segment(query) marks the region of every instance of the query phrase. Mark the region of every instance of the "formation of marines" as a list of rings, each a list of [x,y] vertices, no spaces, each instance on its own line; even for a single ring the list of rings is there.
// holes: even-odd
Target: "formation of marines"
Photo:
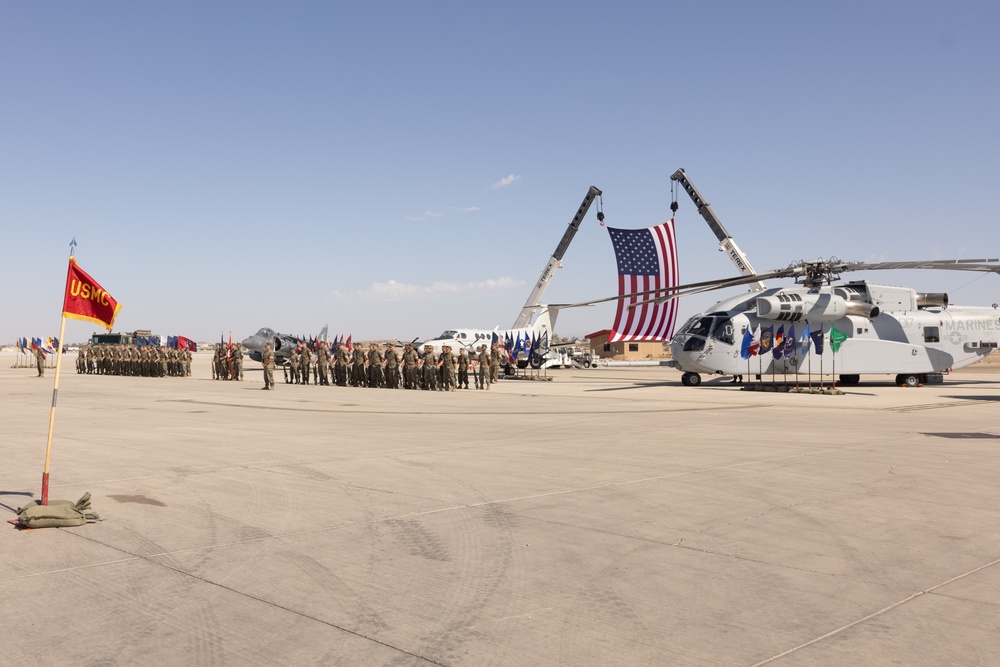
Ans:
[[[399,389],[452,391],[469,388],[470,373],[474,378],[474,388],[486,390],[499,379],[499,370],[504,360],[504,350],[495,344],[488,350],[485,344],[470,352],[463,348],[456,356],[450,346],[444,346],[440,354],[435,355],[432,346],[426,344],[421,355],[412,343],[405,346],[401,356],[393,343],[384,343],[384,351],[375,343],[370,343],[367,352],[360,344],[350,350],[344,345],[334,344],[332,351],[329,344],[321,341],[311,350],[309,345],[300,345],[292,351],[284,371],[284,379],[287,384],[307,384]]]
[[[189,349],[169,348],[154,346],[141,346],[121,344],[101,344],[95,345],[88,343],[86,347],[78,349],[76,365],[78,374],[114,375],[140,377],[190,377],[192,353]]]

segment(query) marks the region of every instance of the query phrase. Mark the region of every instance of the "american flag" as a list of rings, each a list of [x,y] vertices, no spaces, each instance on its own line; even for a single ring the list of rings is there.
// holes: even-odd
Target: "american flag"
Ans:
[[[660,225],[643,229],[624,229],[608,228],[617,258],[619,295],[625,295],[671,287],[679,284],[677,251],[673,219]],[[641,340],[669,340],[673,334],[677,313],[677,301],[673,300],[660,304],[648,304],[629,309],[627,305],[656,298],[658,294],[642,295],[619,300],[616,315],[609,342]]]

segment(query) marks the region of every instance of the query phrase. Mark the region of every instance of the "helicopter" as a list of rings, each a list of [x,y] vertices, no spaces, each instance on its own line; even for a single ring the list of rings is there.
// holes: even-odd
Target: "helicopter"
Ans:
[[[894,374],[898,385],[914,387],[926,382],[928,373],[945,373],[976,363],[1000,345],[1000,311],[995,303],[992,307],[951,306],[946,293],[920,293],[910,288],[876,284],[866,280],[839,282],[844,272],[901,269],[956,270],[1000,273],[1000,259],[941,260],[902,262],[845,262],[835,258],[800,262],[771,272],[680,285],[653,293],[634,295],[650,297],[629,307],[664,302],[684,296],[782,278],[793,278],[796,286],[764,288],[722,300],[704,312],[692,316],[671,338],[672,366],[682,371],[682,385],[700,386],[703,374],[722,375],[806,373],[806,367],[835,369],[842,385],[856,385],[863,374]],[[764,347],[778,353],[760,354],[755,361],[748,357],[742,341],[752,332],[769,329],[772,335],[787,328],[792,340],[763,340]],[[794,340],[796,323],[800,334],[808,327],[822,336],[836,330],[843,338],[839,345],[809,345],[809,341]]]

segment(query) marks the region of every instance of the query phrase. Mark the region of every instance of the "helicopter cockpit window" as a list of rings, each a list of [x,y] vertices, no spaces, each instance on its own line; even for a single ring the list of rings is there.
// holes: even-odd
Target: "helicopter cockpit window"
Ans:
[[[683,349],[686,351],[696,351],[704,349],[708,337],[713,330],[717,318],[709,316],[690,320],[686,328],[681,333],[687,334],[688,338],[684,344]]]
[[[697,336],[707,337],[712,330],[715,321],[714,317],[709,316],[699,318],[690,322],[687,331],[683,332],[690,335]]]
[[[732,345],[734,342],[734,332],[732,322],[732,320],[728,318],[723,318],[716,324],[712,334],[713,338],[727,344]]]

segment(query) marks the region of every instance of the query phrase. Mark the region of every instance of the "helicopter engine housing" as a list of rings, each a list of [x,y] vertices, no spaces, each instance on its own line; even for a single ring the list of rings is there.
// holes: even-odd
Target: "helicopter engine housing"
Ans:
[[[827,293],[809,293],[789,292],[756,298],[756,313],[758,318],[773,321],[794,321],[806,320],[813,322],[834,322],[846,316],[857,316],[869,319],[879,316],[879,308],[868,303],[848,301],[839,295]]]
[[[923,309],[921,308],[937,307],[945,309],[948,308],[949,302],[949,298],[947,293],[917,293],[916,298],[917,307]]]

